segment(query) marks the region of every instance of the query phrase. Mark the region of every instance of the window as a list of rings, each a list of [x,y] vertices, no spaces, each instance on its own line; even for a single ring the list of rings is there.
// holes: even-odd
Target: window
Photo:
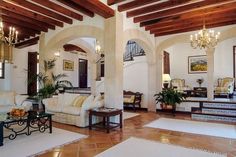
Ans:
[[[4,69],[5,71],[4,67],[4,63],[2,62],[0,62],[0,79],[3,79],[4,77]]]

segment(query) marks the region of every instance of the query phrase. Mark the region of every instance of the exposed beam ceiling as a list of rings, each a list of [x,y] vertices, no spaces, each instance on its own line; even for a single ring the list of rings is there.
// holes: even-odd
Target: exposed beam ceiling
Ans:
[[[39,36],[37,36],[37,37],[29,39],[30,40],[26,40],[22,42],[17,43],[15,46],[17,48],[22,48],[37,44],[39,39]]]
[[[119,12],[126,11],[126,15],[129,19],[132,17],[135,23],[140,23],[140,26],[145,28],[146,31],[148,31],[155,36],[160,36],[197,30],[202,28],[203,22],[205,18],[207,28],[217,27],[235,24],[236,22],[235,10],[236,10],[236,0],[168,0],[164,1],[156,0],[137,0],[125,1],[120,3],[115,0],[111,0],[110,4],[117,4]]]
[[[105,18],[108,18],[114,16],[114,10],[108,6],[98,0],[54,0],[0,0],[0,17],[3,20],[5,33],[8,34],[8,30],[6,28],[10,26],[15,26],[19,34],[19,40],[29,39],[31,37],[35,37],[36,34],[40,35],[41,32],[48,32],[49,29],[55,30],[57,26],[58,27],[63,27],[64,23],[71,24],[76,20],[81,21],[83,20],[84,16],[93,17],[97,14]]]

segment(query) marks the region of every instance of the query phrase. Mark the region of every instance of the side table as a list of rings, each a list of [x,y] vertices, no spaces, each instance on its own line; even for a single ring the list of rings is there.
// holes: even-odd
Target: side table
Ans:
[[[98,108],[89,110],[89,128],[91,131],[92,127],[96,127],[106,129],[106,132],[109,133],[111,128],[112,129],[118,127],[122,128],[122,120],[123,122],[122,114],[122,110],[120,109],[113,108],[109,108],[101,107],[103,108]],[[93,124],[92,121],[92,117],[95,116],[102,117],[103,119],[102,125],[101,127],[100,123]],[[110,122],[110,117],[116,116],[119,115],[119,123]]]

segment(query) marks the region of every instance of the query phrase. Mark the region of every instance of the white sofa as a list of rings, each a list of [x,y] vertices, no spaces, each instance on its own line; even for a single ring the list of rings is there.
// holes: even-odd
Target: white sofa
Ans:
[[[80,94],[66,93],[62,94],[60,94],[56,97],[51,98],[43,99],[43,103],[45,106],[45,112],[51,113],[53,114],[52,119],[53,121],[72,125],[75,125],[79,127],[85,127],[89,125],[89,119],[88,110],[92,109],[93,108],[101,107],[104,105],[104,101],[102,99],[100,95],[99,95],[95,97],[92,95],[88,96],[82,104],[81,106],[77,106],[73,105],[74,101],[77,97],[81,96]],[[94,122],[97,119],[93,119]]]
[[[21,95],[17,94],[13,91],[0,91],[0,113],[5,113],[9,112],[14,108],[23,108],[27,111],[32,108],[32,103],[27,101],[25,101],[28,97],[28,95]]]

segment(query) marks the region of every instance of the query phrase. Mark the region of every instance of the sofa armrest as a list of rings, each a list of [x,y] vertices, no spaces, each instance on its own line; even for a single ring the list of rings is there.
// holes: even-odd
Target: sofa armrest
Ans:
[[[81,110],[82,111],[86,111],[91,109],[100,107],[104,106],[104,102],[105,101],[102,100],[98,101],[94,102],[94,101],[89,105],[82,105]]]

